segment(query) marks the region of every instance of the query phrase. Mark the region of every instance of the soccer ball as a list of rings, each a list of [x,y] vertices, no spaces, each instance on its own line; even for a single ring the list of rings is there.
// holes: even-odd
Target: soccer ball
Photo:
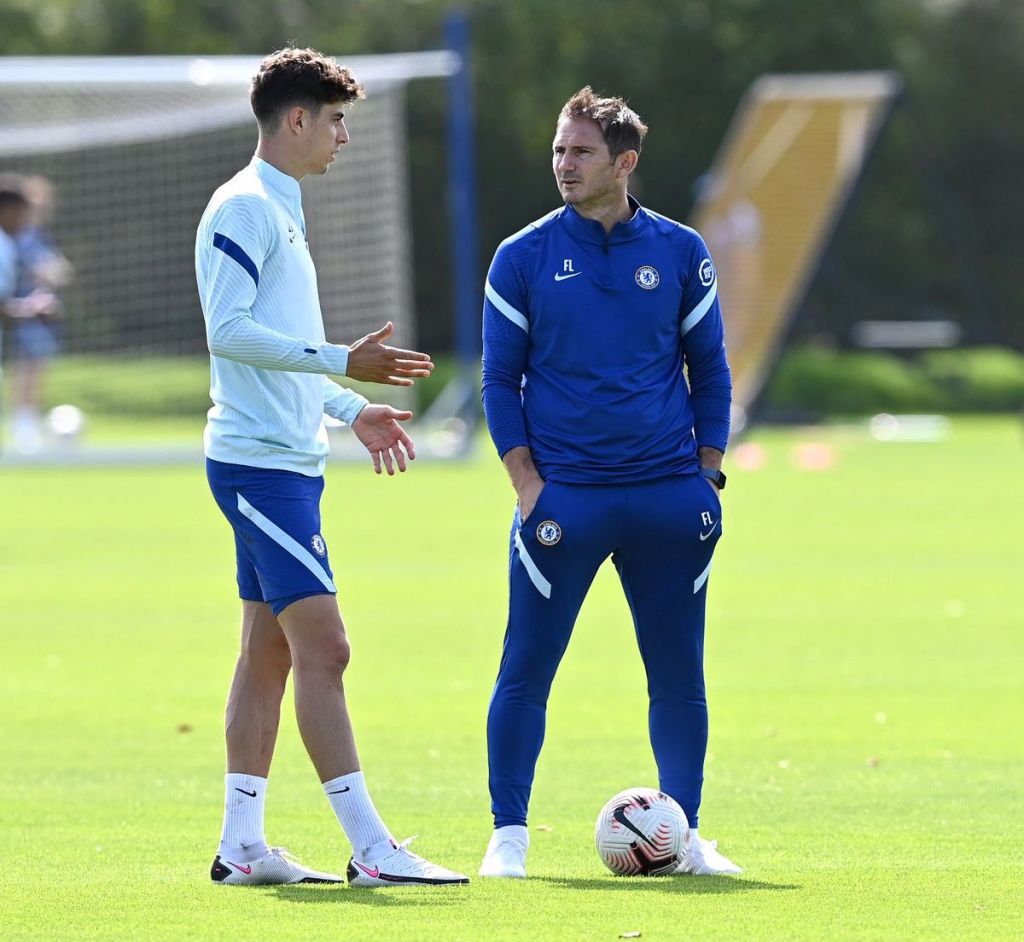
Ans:
[[[599,812],[595,827],[595,839],[599,855],[606,866],[615,874],[626,876],[657,876],[673,873],[684,858],[689,838],[689,828],[685,813],[671,797],[655,789],[639,787],[625,790],[612,797]]]
[[[77,441],[83,434],[86,424],[85,414],[76,406],[68,404],[64,404],[53,407],[47,414],[46,419],[47,430],[55,441],[67,443]]]

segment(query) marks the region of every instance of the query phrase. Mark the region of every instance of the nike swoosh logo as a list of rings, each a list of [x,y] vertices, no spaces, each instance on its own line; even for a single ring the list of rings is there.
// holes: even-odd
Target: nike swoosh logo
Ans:
[[[717,520],[706,533],[699,534],[700,541],[706,541],[710,537],[717,527],[719,522]]]
[[[257,794],[256,790],[250,791],[240,788],[236,787],[235,790],[240,792],[250,797],[255,798]]]
[[[634,825],[628,819],[625,814],[625,810],[628,805],[620,805],[613,810],[613,818],[648,844],[653,846],[653,842]]]
[[[252,870],[251,866],[245,866],[229,861],[225,861],[231,866],[243,873],[247,875],[251,874]]]
[[[346,786],[340,789],[330,791],[329,794],[341,794],[350,791],[350,786]]]
[[[557,283],[577,276],[583,273],[581,272],[572,272],[574,273],[565,274],[557,273],[554,275],[554,279]]]
[[[379,878],[380,874],[379,868],[375,868],[371,869],[363,865],[357,861],[353,861],[357,867],[370,877],[373,878]]]

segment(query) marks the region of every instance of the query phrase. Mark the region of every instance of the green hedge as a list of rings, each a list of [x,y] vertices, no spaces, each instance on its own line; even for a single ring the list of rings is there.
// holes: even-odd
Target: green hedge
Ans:
[[[933,351],[908,358],[877,352],[843,352],[806,347],[786,352],[765,394],[765,412],[800,412],[821,415],[861,415],[882,412],[963,412],[1016,411],[1024,407],[1024,356],[1007,349],[985,348]]]
[[[54,360],[47,374],[43,394],[45,409],[63,403],[75,404],[87,414],[137,418],[204,416],[211,405],[209,397],[209,358],[141,356],[132,359],[103,356],[68,356]],[[434,374],[428,382],[420,381],[411,392],[402,388],[346,383],[374,400],[424,410],[455,374],[456,364],[451,358],[437,362]]]
[[[104,356],[67,356],[54,360],[47,373],[43,392],[44,406],[49,407],[62,403],[71,403],[84,410],[87,415],[105,415],[135,418],[201,416],[209,409],[209,357],[172,357],[140,356],[133,358],[119,358]]]
[[[842,352],[806,347],[786,352],[765,394],[766,413],[808,413],[816,415],[861,415],[882,412],[969,412],[1016,411],[1024,407],[1024,355],[1000,348],[932,351],[909,359],[879,352]],[[209,367],[207,358],[140,357],[133,360],[77,356],[55,360],[47,379],[45,397],[47,407],[66,402],[76,404],[88,414],[137,418],[203,416],[208,408]],[[441,357],[431,380],[416,385],[419,411],[424,410],[455,374],[455,359]],[[381,387],[361,387],[370,397],[403,405],[411,400],[405,391]]]
[[[1024,404],[1024,356],[1008,349],[998,348],[980,348],[966,351],[947,350],[931,352],[922,357],[923,369],[934,384],[940,387],[949,403],[948,410],[968,412],[1003,411],[1018,411]]]

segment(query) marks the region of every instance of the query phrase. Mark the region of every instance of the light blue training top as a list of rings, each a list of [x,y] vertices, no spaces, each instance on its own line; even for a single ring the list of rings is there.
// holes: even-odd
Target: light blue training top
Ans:
[[[215,191],[199,223],[195,249],[196,274],[211,358],[211,407],[204,435],[204,454],[215,461],[297,472],[309,476],[321,476],[329,449],[323,421],[324,412],[351,425],[368,400],[328,379],[325,374],[344,375],[347,371],[349,347],[326,342],[315,269],[306,240],[299,183],[255,155],[249,165]]]
[[[5,301],[14,294],[16,284],[17,264],[17,253],[15,241],[0,228],[0,302]]]

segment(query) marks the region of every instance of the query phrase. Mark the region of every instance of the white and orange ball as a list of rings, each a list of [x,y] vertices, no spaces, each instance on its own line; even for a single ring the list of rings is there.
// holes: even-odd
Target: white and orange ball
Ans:
[[[683,860],[689,840],[689,828],[685,813],[671,797],[656,789],[639,787],[624,790],[613,797],[602,808],[595,825],[595,840],[600,858],[613,873],[624,876],[659,876],[674,872]]]

